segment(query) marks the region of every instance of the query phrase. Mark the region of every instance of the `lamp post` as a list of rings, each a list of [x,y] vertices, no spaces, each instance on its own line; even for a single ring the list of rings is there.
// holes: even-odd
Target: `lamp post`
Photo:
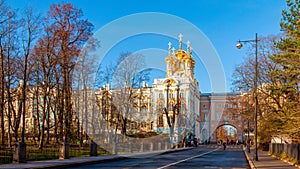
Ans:
[[[254,42],[255,44],[255,69],[254,86],[255,104],[255,160],[258,161],[258,155],[257,150],[258,152],[257,141],[257,125],[258,107],[257,89],[258,73],[258,41],[257,32],[255,35],[255,39],[253,40],[242,40],[244,41],[239,40],[237,45],[235,46],[239,49],[241,49],[243,45],[241,44],[244,43],[250,43]]]

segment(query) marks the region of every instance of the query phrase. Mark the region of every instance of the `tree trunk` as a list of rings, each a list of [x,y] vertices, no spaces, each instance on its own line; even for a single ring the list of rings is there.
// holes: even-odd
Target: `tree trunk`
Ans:
[[[39,108],[40,110],[39,102],[40,104],[39,100],[40,96],[39,98],[39,87],[37,87],[36,96],[36,107],[37,113],[36,111],[37,115],[37,119],[38,133],[38,141],[40,141],[41,133],[40,118],[40,113]]]
[[[43,103],[42,118],[42,125],[41,136],[40,140],[39,149],[41,149],[42,151],[44,143],[45,127],[46,114],[47,98],[45,93],[44,92]]]
[[[0,65],[1,63],[0,71],[0,75],[1,91],[0,108],[1,124],[1,144],[4,145],[5,141],[4,143],[5,136],[4,115],[4,102],[5,104],[4,100],[5,88],[4,79],[5,81],[4,76],[4,60],[3,56],[4,57],[2,53],[2,48],[0,45]]]
[[[50,103],[51,99],[49,99],[48,98],[47,111],[47,137],[46,144],[49,144],[50,138],[50,119],[51,121],[50,116],[50,108],[51,104]],[[49,98],[49,93],[47,93],[48,97]]]

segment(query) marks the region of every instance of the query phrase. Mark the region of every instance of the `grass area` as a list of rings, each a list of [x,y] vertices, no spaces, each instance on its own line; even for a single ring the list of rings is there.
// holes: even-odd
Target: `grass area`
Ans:
[[[57,145],[49,145],[44,147],[41,151],[37,145],[27,145],[26,148],[26,159],[27,161],[31,161],[50,160],[59,159],[59,144],[55,144]],[[89,157],[90,155],[90,149],[89,145],[86,145],[81,147],[78,145],[70,145],[69,153],[69,157],[71,158],[78,157]],[[5,164],[12,163],[13,157],[13,149],[7,148],[4,148],[0,149],[0,164]],[[112,154],[99,146],[97,150],[98,151],[98,155],[107,155]]]
[[[12,151],[8,150],[0,150],[0,164],[7,164],[12,162],[12,158],[13,156]]]
[[[276,153],[272,154],[270,151],[268,154],[273,155],[282,160],[285,160],[293,164],[299,164],[299,160],[298,162],[297,160],[287,156],[287,154],[285,152],[281,154],[280,153]]]
[[[37,145],[27,145],[26,150],[26,160],[28,161],[32,161],[47,160],[58,159],[59,157],[59,145],[50,146],[42,148],[44,149],[42,150],[41,151]]]

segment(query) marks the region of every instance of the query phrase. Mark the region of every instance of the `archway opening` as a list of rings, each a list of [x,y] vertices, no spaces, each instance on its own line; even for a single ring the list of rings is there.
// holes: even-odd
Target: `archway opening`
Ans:
[[[226,124],[224,125],[219,126],[216,130],[216,137],[218,144],[221,144],[225,142],[225,143],[230,144],[237,144],[239,143],[238,138],[237,128],[231,125]]]

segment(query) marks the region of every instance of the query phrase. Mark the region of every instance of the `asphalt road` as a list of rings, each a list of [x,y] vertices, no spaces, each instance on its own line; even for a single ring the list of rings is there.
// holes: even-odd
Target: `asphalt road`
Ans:
[[[72,169],[79,168],[88,168],[115,169],[148,168],[154,168],[159,169],[168,168],[210,168],[208,169],[215,168],[250,168],[244,154],[243,150],[240,148],[227,148],[226,150],[215,148],[210,148],[202,146],[200,147],[184,151],[163,154],[159,154],[151,156],[146,156],[138,158],[130,158],[122,160],[101,163],[97,164],[75,167]]]

